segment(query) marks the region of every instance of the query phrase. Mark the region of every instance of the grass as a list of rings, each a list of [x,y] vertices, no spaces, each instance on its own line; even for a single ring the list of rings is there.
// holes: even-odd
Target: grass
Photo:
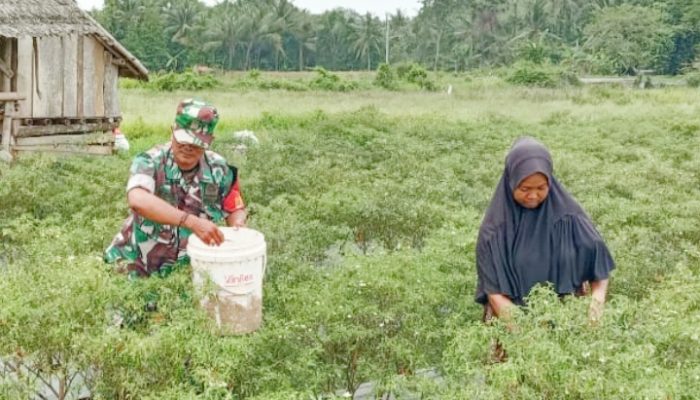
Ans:
[[[664,116],[670,111],[689,116],[700,109],[700,92],[680,87],[642,91],[628,88],[590,87],[555,89],[516,87],[507,86],[497,77],[475,78],[466,83],[463,76],[455,77],[450,75],[441,78],[438,92],[367,90],[348,92],[309,91],[303,92],[290,92],[282,90],[235,92],[223,90],[199,93],[218,106],[222,115],[231,120],[261,117],[265,113],[280,115],[298,115],[318,110],[328,113],[349,112],[368,106],[390,115],[434,115],[452,120],[479,119],[494,116],[509,118],[528,123],[540,123],[553,115],[565,113],[582,120],[649,115]],[[192,96],[192,92],[155,92],[143,90],[122,90],[119,97],[126,122],[140,118],[151,123],[169,124],[172,114],[172,104],[181,98]],[[453,86],[452,96],[445,92],[448,84]],[[660,108],[658,104],[665,104],[673,109]]]
[[[441,84],[456,80],[453,94],[405,91],[357,91],[349,93],[268,91],[195,93],[217,105],[223,116],[215,148],[239,167],[253,227],[267,235],[269,262],[265,288],[263,329],[249,336],[223,338],[212,334],[211,324],[195,306],[188,269],[167,278],[127,282],[100,262],[100,254],[127,214],[123,190],[131,156],[168,138],[168,128],[177,100],[192,93],[153,93],[134,89],[121,91],[125,131],[133,146],[131,155],[105,158],[34,156],[0,171],[0,352],[61,375],[64,366],[97,371],[88,384],[98,398],[291,398],[328,397],[340,388],[352,392],[361,381],[375,381],[379,390],[419,392],[428,398],[692,398],[700,388],[696,328],[700,318],[700,200],[700,116],[697,90],[682,88],[642,90],[608,87],[537,89],[510,87],[493,77],[456,77],[442,76]],[[503,167],[503,159],[512,140],[525,132],[540,138],[552,151],[557,176],[589,212],[612,251],[618,265],[611,283],[611,299],[602,325],[594,329],[586,323],[584,301],[555,302],[547,289],[535,293],[528,311],[518,315],[519,332],[513,335],[500,326],[486,327],[479,322],[481,310],[472,300],[475,284],[474,248],[478,226]],[[262,142],[243,155],[235,152],[232,130],[253,129]],[[488,364],[489,343],[498,336],[510,353],[508,363]],[[8,384],[0,373],[0,395],[26,397],[31,385]],[[115,308],[130,316],[128,327],[116,330],[109,322]],[[434,366],[444,376],[441,382],[423,381],[415,372]],[[158,298],[159,312],[147,313],[142,305],[154,296]]]

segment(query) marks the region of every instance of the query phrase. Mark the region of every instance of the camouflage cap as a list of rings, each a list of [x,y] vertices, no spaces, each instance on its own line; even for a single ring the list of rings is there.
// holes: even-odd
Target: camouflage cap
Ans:
[[[188,99],[180,102],[177,109],[175,121],[173,125],[173,136],[178,143],[187,144],[191,144],[206,149],[208,149],[214,137],[214,129],[219,119],[218,113],[215,107],[202,101],[196,100]]]

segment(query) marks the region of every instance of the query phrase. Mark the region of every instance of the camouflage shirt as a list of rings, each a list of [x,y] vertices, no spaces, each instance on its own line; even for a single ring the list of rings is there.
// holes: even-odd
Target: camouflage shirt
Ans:
[[[169,143],[154,148],[137,156],[133,161],[127,186],[127,192],[138,187],[146,190],[187,213],[218,222],[226,218],[230,213],[245,207],[241,196],[235,167],[229,166],[224,158],[210,150],[205,152],[195,172],[185,175],[176,164]],[[122,259],[129,275],[149,275],[155,272],[166,274],[178,263],[188,261],[186,251],[187,241],[191,231],[183,227],[160,224],[149,220],[131,210],[121,229],[105,252],[105,262],[112,263]]]

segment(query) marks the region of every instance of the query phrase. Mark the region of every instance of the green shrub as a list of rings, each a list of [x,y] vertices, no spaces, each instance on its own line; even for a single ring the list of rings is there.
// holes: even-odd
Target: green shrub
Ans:
[[[428,79],[428,75],[426,69],[420,65],[415,63],[411,64],[408,70],[405,75],[406,81],[417,84],[420,82]]]
[[[153,90],[162,91],[189,90],[199,90],[213,88],[220,85],[220,83],[217,79],[210,75],[201,75],[190,72],[179,73],[171,72],[153,76],[147,86]]]
[[[248,73],[247,75],[249,79],[255,80],[259,79],[261,76],[261,72],[257,69],[251,69]]]
[[[689,87],[696,88],[700,87],[700,73],[695,72],[697,73],[693,73],[686,75],[686,83]]]
[[[578,85],[580,83],[576,75],[570,71],[558,67],[545,64],[539,65],[528,62],[520,62],[515,65],[510,73],[506,77],[506,81],[516,85],[541,87],[550,88],[558,87],[568,85]]]
[[[412,63],[405,74],[405,81],[418,85],[422,89],[426,90],[431,91],[437,90],[437,86],[435,82],[428,77],[428,73],[426,69],[420,65]]]
[[[345,80],[339,77],[338,75],[328,71],[322,67],[316,67],[314,70],[317,74],[309,84],[310,87],[314,89],[345,92],[354,90],[358,88],[357,82]]]
[[[383,63],[378,66],[376,77],[375,76],[374,85],[387,89],[392,90],[396,89],[397,85],[395,75],[393,69],[387,64]]]
[[[121,89],[132,89],[143,88],[145,85],[145,83],[139,80],[131,78],[119,78],[118,83],[118,87]]]
[[[520,65],[516,66],[511,75],[506,78],[507,82],[518,85],[531,86],[547,87],[551,88],[556,86],[556,80],[549,70],[537,65],[529,63],[521,63]]]
[[[273,79],[263,78],[259,72],[251,72],[256,70],[252,70],[248,76],[234,81],[229,87],[246,90],[254,89],[265,90],[277,90],[300,91],[305,91],[309,90],[309,86],[304,82],[299,80],[277,79]]]
[[[395,68],[398,79],[405,80],[409,72],[409,71],[414,64],[412,63],[398,63]]]

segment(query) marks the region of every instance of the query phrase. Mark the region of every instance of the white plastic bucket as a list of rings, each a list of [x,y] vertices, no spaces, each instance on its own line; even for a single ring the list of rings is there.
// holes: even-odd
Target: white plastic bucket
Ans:
[[[194,234],[189,237],[187,248],[193,270],[193,284],[201,299],[200,304],[214,320],[224,334],[239,334],[253,332],[260,327],[262,320],[262,286],[266,265],[266,244],[262,233],[249,228],[220,228],[224,234],[225,240],[220,246],[212,246],[205,244]]]

